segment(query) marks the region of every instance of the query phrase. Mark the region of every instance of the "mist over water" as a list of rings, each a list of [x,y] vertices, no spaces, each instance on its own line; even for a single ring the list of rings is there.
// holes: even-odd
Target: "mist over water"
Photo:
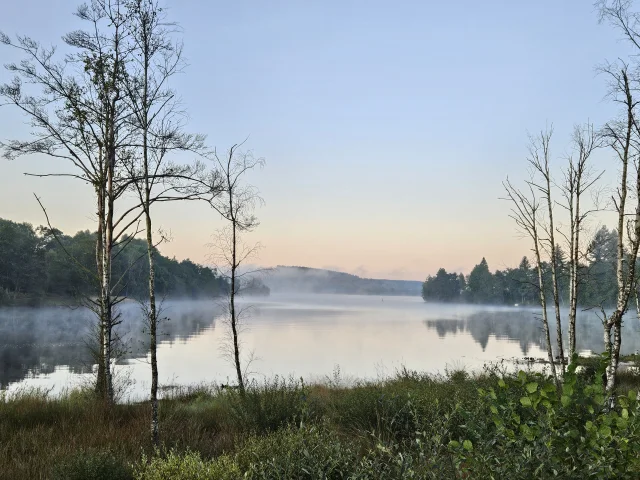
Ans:
[[[243,307],[251,306],[244,319],[244,330],[241,337],[245,359],[253,352],[255,358],[248,369],[250,378],[258,380],[278,375],[302,377],[310,381],[322,381],[339,369],[342,378],[376,378],[390,374],[402,367],[435,373],[451,368],[477,369],[490,362],[527,356],[545,358],[542,330],[537,309],[467,305],[426,304],[418,297],[312,294],[275,294],[266,298],[245,298],[240,301]],[[86,309],[52,308],[0,308],[0,385],[10,391],[26,386],[52,388],[53,393],[90,381],[95,367],[90,353],[96,317]],[[158,349],[160,385],[191,385],[201,383],[234,383],[234,370],[221,353],[228,333],[216,301],[186,301],[166,301],[163,306],[160,343]],[[137,303],[128,303],[119,308],[123,321],[117,332],[122,339],[123,353],[116,367],[117,375],[128,382],[127,398],[144,399],[149,387],[150,367],[148,362],[146,329]],[[576,338],[580,351],[602,351],[602,325],[594,312],[579,312]],[[622,352],[627,354],[640,350],[640,325],[634,314],[625,318]]]

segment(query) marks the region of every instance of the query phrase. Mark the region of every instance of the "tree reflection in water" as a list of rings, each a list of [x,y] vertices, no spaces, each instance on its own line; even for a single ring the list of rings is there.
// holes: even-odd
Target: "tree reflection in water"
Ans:
[[[485,351],[490,337],[518,342],[524,356],[528,355],[532,345],[546,350],[539,313],[536,309],[492,309],[488,307],[486,310],[471,312],[462,318],[423,321],[427,328],[435,330],[441,339],[449,335],[470,335]],[[602,322],[593,311],[582,311],[578,313],[576,330],[578,351],[587,351],[598,353],[603,350],[602,329]],[[635,315],[626,314],[623,332],[622,353],[633,353],[640,350],[640,324],[637,320]],[[567,330],[566,317],[567,311],[563,311],[563,330]],[[555,343],[555,335],[551,331],[552,343]]]

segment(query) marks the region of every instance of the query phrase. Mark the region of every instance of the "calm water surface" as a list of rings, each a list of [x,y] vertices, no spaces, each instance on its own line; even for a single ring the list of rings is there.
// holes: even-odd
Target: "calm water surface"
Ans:
[[[477,369],[490,362],[527,356],[544,358],[542,331],[536,309],[523,308],[425,304],[420,297],[390,297],[331,295],[273,295],[265,299],[253,299],[244,321],[243,344],[245,359],[251,354],[255,357],[249,368],[250,376],[258,380],[279,375],[301,377],[311,381],[324,380],[339,370],[342,380],[385,377],[402,367],[436,373],[451,368]],[[51,387],[53,394],[91,380],[93,367],[89,351],[95,319],[88,311],[58,307],[42,309],[12,308],[0,309],[0,385],[11,391],[27,386]],[[189,385],[214,382],[233,383],[234,371],[223,355],[228,329],[215,302],[209,301],[165,302],[162,315],[168,319],[159,327],[163,334],[158,350],[161,385]],[[123,355],[116,368],[118,375],[129,382],[128,397],[132,399],[144,398],[149,387],[150,367],[148,361],[145,330],[138,305],[132,303],[121,308],[123,323],[119,330],[123,345]],[[581,312],[578,321],[578,349],[592,351],[602,351],[602,327],[599,319],[591,312]],[[626,319],[623,353],[640,350],[640,326],[634,314]]]

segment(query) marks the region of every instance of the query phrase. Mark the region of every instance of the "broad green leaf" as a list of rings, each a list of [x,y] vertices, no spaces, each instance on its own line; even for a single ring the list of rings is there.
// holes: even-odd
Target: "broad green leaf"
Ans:
[[[449,443],[449,447],[454,448],[459,448],[460,444],[458,441],[452,440]]]
[[[564,394],[561,398],[561,402],[564,407],[566,407],[570,405],[571,403],[571,399],[569,396],[565,395]]]
[[[521,399],[520,397],[520,402],[523,406],[527,407],[531,407],[532,405],[531,399],[528,397],[522,397]]]
[[[637,399],[637,393],[635,390],[631,390],[628,392],[628,396],[629,400],[634,401]]]
[[[531,382],[527,384],[526,387],[527,392],[531,394],[532,393],[536,392],[538,388],[538,384],[535,382]]]
[[[518,379],[523,383],[525,382],[527,377],[525,372],[521,370],[518,373]]]
[[[627,408],[623,408],[621,413],[621,417],[626,420],[629,416],[629,413]]]
[[[611,431],[610,427],[606,425],[602,425],[599,430],[598,432],[601,436],[608,437],[611,435]]]
[[[573,387],[574,386],[565,384],[563,387],[563,394],[569,396],[573,395]]]
[[[490,408],[491,412],[495,414],[498,414],[498,412],[497,408],[493,405],[491,405]]]
[[[473,449],[473,445],[471,441],[469,440],[464,440],[463,443],[463,448],[468,451],[472,451]]]
[[[506,388],[506,384],[502,378],[500,379],[499,379],[498,383],[499,387],[504,388]]]

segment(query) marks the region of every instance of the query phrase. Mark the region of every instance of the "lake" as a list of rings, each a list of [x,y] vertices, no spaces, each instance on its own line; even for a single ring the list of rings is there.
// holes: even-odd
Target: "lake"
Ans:
[[[545,358],[542,330],[537,308],[427,304],[419,297],[393,297],[298,294],[246,299],[240,303],[248,312],[243,321],[242,341],[245,358],[252,354],[254,358],[248,369],[251,378],[259,380],[277,375],[303,377],[309,381],[321,381],[338,375],[342,381],[382,378],[403,367],[435,373],[457,368],[478,369],[487,363],[527,356]],[[95,317],[85,309],[51,308],[0,308],[0,385],[9,391],[32,386],[50,388],[54,394],[91,380],[94,367],[89,349],[95,329]],[[234,369],[223,356],[228,330],[215,301],[172,301],[164,303],[162,316],[167,318],[159,328],[162,333],[158,356],[161,385],[190,385],[213,382],[234,384]],[[117,332],[122,339],[122,351],[116,370],[121,382],[127,384],[126,395],[128,399],[143,399],[149,390],[150,367],[147,354],[145,329],[138,304],[132,302],[120,307],[123,321]],[[602,325],[594,312],[579,312],[577,346],[582,351],[602,351]],[[640,325],[634,312],[626,315],[622,351],[627,354],[640,350]]]

